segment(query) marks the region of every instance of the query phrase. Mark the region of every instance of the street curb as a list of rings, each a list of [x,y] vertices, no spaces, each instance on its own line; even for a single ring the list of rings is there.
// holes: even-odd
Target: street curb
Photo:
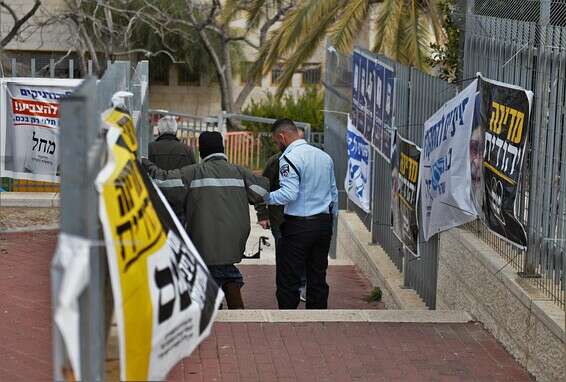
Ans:
[[[9,228],[5,229],[0,229],[0,233],[4,234],[15,233],[23,233],[39,231],[57,231],[61,228],[59,224],[48,224],[46,225],[33,225],[22,227]]]
[[[474,320],[468,313],[462,311],[422,310],[219,310],[216,322],[237,322],[260,323],[319,322],[361,322],[384,323],[466,323]]]
[[[2,192],[0,195],[0,206],[5,207],[19,207],[42,208],[47,208],[60,207],[60,194],[52,192]]]

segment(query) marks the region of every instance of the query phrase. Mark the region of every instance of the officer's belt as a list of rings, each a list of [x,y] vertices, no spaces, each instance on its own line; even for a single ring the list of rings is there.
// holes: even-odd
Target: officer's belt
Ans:
[[[331,215],[328,213],[322,213],[318,214],[309,216],[297,216],[284,214],[284,219],[287,221],[302,221],[315,220],[330,219]]]

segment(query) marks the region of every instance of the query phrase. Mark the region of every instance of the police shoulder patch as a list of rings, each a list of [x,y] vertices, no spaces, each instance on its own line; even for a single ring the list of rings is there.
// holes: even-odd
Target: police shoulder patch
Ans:
[[[281,176],[286,177],[289,175],[289,165],[287,164],[285,164],[281,166],[280,171]]]

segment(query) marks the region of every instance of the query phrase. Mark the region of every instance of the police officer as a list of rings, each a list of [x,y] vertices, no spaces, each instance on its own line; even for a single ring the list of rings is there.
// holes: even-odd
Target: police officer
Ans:
[[[282,151],[279,163],[280,188],[268,194],[265,199],[269,205],[283,205],[285,214],[282,229],[282,254],[278,257],[276,269],[277,298],[280,309],[296,309],[300,301],[299,290],[302,269],[306,267],[307,284],[306,299],[306,309],[327,309],[329,288],[325,278],[328,265],[328,254],[332,233],[332,221],[338,210],[338,198],[332,158],[321,150],[310,145],[300,137],[298,129],[290,119],[279,119],[272,126],[272,138]]]
[[[281,227],[284,221],[284,206],[280,205],[270,205],[268,209],[269,211],[269,222],[272,234],[275,241],[275,248],[276,260],[282,253],[282,240]],[[278,152],[269,158],[262,173],[263,176],[269,180],[270,191],[275,191],[280,188],[279,181],[279,160],[283,152]],[[304,269],[301,275],[300,296],[300,301],[306,301],[306,273]],[[299,131],[299,137],[304,139],[304,131],[298,127]]]

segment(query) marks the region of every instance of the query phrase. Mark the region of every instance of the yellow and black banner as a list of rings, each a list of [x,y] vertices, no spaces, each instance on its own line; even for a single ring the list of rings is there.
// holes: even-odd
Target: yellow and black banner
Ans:
[[[100,197],[99,209],[107,252],[119,332],[121,380],[162,380],[180,359],[189,355],[208,334],[223,295],[210,275],[200,256],[163,196],[141,168],[136,158],[137,144],[134,126],[131,115],[119,109],[110,109],[103,114],[103,119],[108,129],[106,137],[108,156],[107,162],[95,181]]]
[[[418,198],[419,172],[420,164],[420,149],[413,143],[403,138],[396,132],[394,148],[391,161],[392,179],[392,199],[391,203],[393,232],[407,249],[416,255],[418,247],[418,228],[416,211]]]
[[[515,206],[519,193],[522,169],[529,129],[530,116],[533,93],[522,88],[480,77],[479,86],[470,145],[470,152],[473,199],[480,219],[496,234],[520,247],[527,247],[528,241],[524,226],[516,217]]]

